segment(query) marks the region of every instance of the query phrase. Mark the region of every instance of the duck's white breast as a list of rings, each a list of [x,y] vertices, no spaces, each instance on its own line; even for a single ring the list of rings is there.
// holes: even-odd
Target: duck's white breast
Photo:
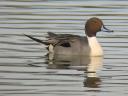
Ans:
[[[102,48],[97,40],[97,38],[95,37],[86,37],[88,38],[89,46],[91,50],[90,52],[90,56],[102,56],[103,55],[103,51]]]

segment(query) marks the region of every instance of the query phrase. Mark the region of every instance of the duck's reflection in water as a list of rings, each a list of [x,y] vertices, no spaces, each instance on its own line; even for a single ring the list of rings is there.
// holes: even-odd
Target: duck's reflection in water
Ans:
[[[84,85],[86,87],[90,87],[95,88],[99,87],[99,86],[101,83],[100,77],[98,77],[96,73],[99,69],[100,68],[102,67],[102,57],[94,57],[78,56],[71,56],[55,55],[53,57],[53,54],[48,54],[48,68],[53,69],[53,68],[58,69],[74,69],[78,70],[83,71],[85,72],[85,76]]]
[[[99,87],[100,83],[101,85],[101,81],[100,77],[98,77],[96,73],[98,70],[98,69],[102,67],[102,57],[90,57],[90,61],[88,65],[87,66],[87,71],[84,72],[87,74],[85,79],[84,82],[84,86],[88,87],[92,87],[95,88]]]

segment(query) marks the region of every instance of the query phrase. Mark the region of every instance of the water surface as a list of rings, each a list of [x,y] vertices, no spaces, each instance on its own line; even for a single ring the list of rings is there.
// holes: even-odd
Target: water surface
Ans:
[[[3,96],[86,96],[128,96],[128,31],[128,0],[64,0],[1,0],[0,3],[0,95]],[[24,36],[23,34],[28,34],[41,39],[45,39],[49,30],[55,33],[67,33],[80,35],[84,35],[84,27],[85,21],[92,17],[97,17],[101,18],[106,26],[110,29],[114,30],[114,33],[106,33],[100,32],[98,35],[98,41],[102,44],[104,51],[104,57],[102,58],[98,57],[94,58],[80,57],[71,57],[59,56],[54,58],[54,61],[48,59],[53,57],[46,55],[47,51],[44,46],[37,43]]]

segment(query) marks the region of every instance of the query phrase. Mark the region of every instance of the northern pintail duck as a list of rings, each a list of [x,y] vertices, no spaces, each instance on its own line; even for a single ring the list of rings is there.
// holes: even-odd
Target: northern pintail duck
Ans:
[[[55,34],[51,32],[48,32],[48,35],[47,40],[40,40],[29,35],[25,35],[35,41],[40,42],[38,43],[42,43],[46,45],[49,52],[50,53],[52,53],[62,55],[78,55],[95,56],[101,56],[103,55],[103,51],[96,37],[97,32],[102,31],[102,28],[105,29],[106,32],[112,32],[112,30],[107,29],[104,25],[101,19],[95,17],[88,19],[85,25],[85,30],[86,38],[85,36],[81,36],[68,34]]]

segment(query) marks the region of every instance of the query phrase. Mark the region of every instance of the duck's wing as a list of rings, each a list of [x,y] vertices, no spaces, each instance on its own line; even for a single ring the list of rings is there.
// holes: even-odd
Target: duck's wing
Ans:
[[[70,46],[70,43],[73,42],[74,39],[78,39],[81,37],[77,35],[65,34],[57,34],[50,32],[48,32],[47,40],[41,40],[33,37],[29,35],[23,34],[26,36],[31,39],[35,41],[43,44],[48,45],[52,44],[54,46],[58,45],[59,47],[59,45],[64,47],[64,46],[68,47],[66,46]]]
[[[65,34],[57,34],[50,32],[48,32],[48,42],[50,42],[50,44],[54,45],[52,46],[57,46],[55,45],[60,46],[58,45],[65,47],[70,46],[71,43],[75,41],[73,40],[76,40],[77,38],[77,40],[81,38],[81,37],[77,35]]]

